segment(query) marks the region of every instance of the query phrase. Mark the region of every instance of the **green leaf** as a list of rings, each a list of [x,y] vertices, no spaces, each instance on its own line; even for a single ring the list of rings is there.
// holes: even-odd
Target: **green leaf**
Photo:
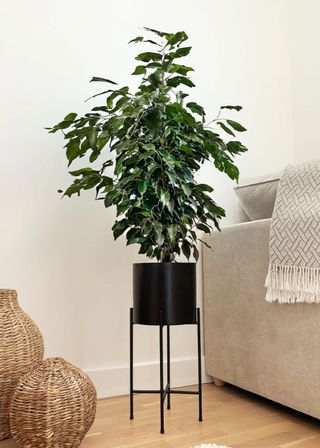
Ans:
[[[54,133],[58,131],[59,130],[61,130],[69,128],[72,124],[73,122],[69,120],[70,121],[63,121],[59,123],[52,128],[51,127],[49,133]]]
[[[151,174],[160,166],[156,163],[152,162],[152,163],[148,165],[147,169],[150,174]]]
[[[150,180],[142,180],[138,182],[137,187],[138,190],[141,195],[143,195],[146,191],[148,187],[149,181]]]
[[[162,190],[161,189],[160,197],[160,201],[164,204],[162,205],[167,206],[169,204],[170,200],[170,193],[168,191]]]
[[[242,106],[234,106],[229,105],[225,106],[221,106],[221,109],[226,109],[239,111],[242,110]]]
[[[145,52],[140,54],[135,58],[135,59],[139,61],[147,62],[154,61],[159,61],[162,59],[162,55],[158,53],[150,52]]]
[[[156,222],[153,222],[153,226],[156,232],[162,232],[162,228],[163,228],[162,224],[158,221],[154,221]]]
[[[173,46],[179,43],[180,44],[186,40],[188,39],[188,38],[187,34],[183,31],[181,31],[167,37],[167,43]]]
[[[194,244],[193,249],[193,255],[196,261],[198,261],[199,257],[199,252],[196,246]]]
[[[109,112],[109,108],[106,106],[97,106],[93,108],[92,107],[92,111],[98,111]]]
[[[184,120],[191,126],[193,127],[196,126],[197,122],[196,121],[192,115],[184,111],[182,115],[183,115]]]
[[[69,122],[73,122],[77,116],[77,113],[69,113],[64,119],[64,121]]]
[[[181,65],[179,69],[175,70],[177,71],[175,72],[185,76],[188,72],[193,71],[195,70],[191,67],[186,66],[182,65]]]
[[[167,229],[168,234],[169,238],[169,239],[172,243],[175,239],[177,232],[178,228],[176,224],[171,224]]]
[[[217,205],[212,199],[208,199],[210,200],[206,202],[206,205],[208,209],[211,213],[220,217],[224,217],[225,215],[225,210],[218,206]]]
[[[131,205],[131,201],[129,199],[127,200],[126,200],[117,205],[117,215],[124,213]]]
[[[80,182],[83,183],[83,188],[84,190],[88,190],[94,187],[100,182],[100,178],[99,175],[92,175],[88,176],[83,176],[83,177]]]
[[[97,137],[97,129],[95,128],[91,128],[89,132],[87,138],[88,136],[89,145],[90,143],[91,148],[95,148],[96,147]]]
[[[161,234],[157,234],[156,238],[156,242],[159,247],[161,247],[164,242],[164,236]]]
[[[91,82],[104,82],[109,83],[115,85],[117,85],[117,83],[109,79],[94,76],[90,81]]]
[[[209,227],[204,224],[200,223],[197,223],[196,226],[198,229],[204,231],[206,233],[210,233],[211,231]]]
[[[234,129],[239,132],[242,132],[246,131],[246,127],[245,129],[242,125],[235,121],[231,120],[227,120],[227,123]]]
[[[84,168],[68,172],[73,176],[76,176],[85,175],[89,173],[99,173],[96,171],[92,171],[94,170],[90,167],[85,167],[87,168]]]
[[[155,231],[156,235],[156,242],[158,246],[162,246],[162,245],[164,241],[164,237],[162,233],[163,226],[162,225],[160,222],[157,221],[153,223],[153,227]]]
[[[156,34],[161,37],[164,37],[169,35],[170,34],[166,32],[158,31],[158,30],[146,27],[143,27],[144,30],[145,28],[145,30],[153,33]]]
[[[153,214],[149,211],[143,211],[141,214],[142,216],[147,217],[151,217],[152,215]]]
[[[145,74],[146,72],[146,67],[142,65],[138,65],[140,66],[137,66],[132,74],[133,75],[138,75]]]
[[[174,64],[170,64],[168,71],[170,73],[177,73],[185,76],[189,72],[195,70],[191,67],[189,67],[184,65]]]
[[[128,100],[129,102],[128,97],[124,96],[119,99],[114,107],[111,112],[112,113],[116,112],[117,111],[122,109],[126,104],[127,106]]]
[[[188,55],[190,52],[192,48],[193,47],[182,47],[180,48],[176,51],[174,57],[175,55],[175,58],[183,57]]]
[[[145,39],[144,38],[143,36],[139,36],[129,41],[128,44],[132,43],[136,43],[141,42]]]
[[[127,219],[125,218],[120,221],[116,221],[112,228],[115,241],[120,235],[122,235],[124,232],[129,226]]]
[[[172,198],[167,206],[168,209],[170,213],[172,213],[174,209],[175,203],[173,199]]]
[[[114,90],[110,89],[99,93],[94,95],[90,97],[85,101],[87,101],[93,98],[95,98],[99,96],[103,95],[110,92],[114,92],[110,95],[112,99],[113,99],[119,95],[126,95],[128,92],[129,88],[127,86],[120,89],[116,90]]]
[[[157,62],[151,62],[149,63],[144,67],[149,68],[158,68],[162,67],[161,63]]]
[[[198,189],[202,191],[213,192],[213,188],[210,186],[206,184],[199,184],[195,187]]]
[[[193,240],[196,241],[197,241],[197,237],[196,232],[195,232],[191,230],[190,229],[190,233],[191,235]]]
[[[205,115],[205,111],[204,111],[203,107],[194,102],[188,102],[186,106],[193,112],[201,116],[203,116]]]
[[[115,204],[117,202],[115,202],[120,195],[118,191],[116,190],[112,190],[107,193],[104,199],[105,208],[106,207],[110,207],[110,206]]]
[[[109,109],[110,107],[110,110],[113,106],[113,99],[114,99],[112,95],[111,95],[107,98],[106,102]]]
[[[78,139],[73,139],[69,141],[66,146],[67,146],[66,155],[69,162],[68,166],[69,165],[80,155],[80,140]]]
[[[181,145],[179,149],[189,155],[191,155],[192,154],[192,150],[186,145],[182,144],[184,145]]]
[[[87,138],[83,140],[80,146],[80,151],[81,155],[83,155],[90,149],[90,145],[88,140]]]
[[[217,122],[218,126],[219,124],[223,130],[227,133],[235,137],[235,135],[231,129],[227,127],[224,123],[220,122]]]
[[[175,158],[169,151],[162,150],[164,151],[161,151],[161,154],[166,164],[168,165],[170,169],[173,169],[175,166],[176,159]]]
[[[200,242],[209,249],[213,252],[213,250],[211,246],[206,242],[201,239],[199,239]]]
[[[159,113],[157,110],[151,110],[146,114],[145,119],[145,123],[149,130],[152,131],[157,131],[157,128],[158,130],[160,124]]]
[[[195,86],[193,82],[188,78],[183,76],[177,76],[172,78],[171,78],[167,81],[167,85],[173,87],[177,87],[177,86],[182,84],[186,85],[190,87],[194,87]]]
[[[154,151],[155,149],[155,145],[151,143],[147,143],[149,144],[143,144],[143,148],[149,151]]]
[[[148,80],[153,86],[157,87],[161,82],[159,74],[155,72],[155,73],[150,74],[149,78],[148,76]]]
[[[125,95],[129,93],[129,87],[127,86],[125,86],[113,92],[116,93],[119,95]]]
[[[147,257],[151,257],[153,252],[153,246],[149,246],[149,248],[147,250],[146,255]]]
[[[85,102],[89,101],[89,100],[97,97],[103,95],[112,91],[110,88],[109,90],[103,91],[90,97],[85,100]]]
[[[183,191],[186,195],[187,196],[189,197],[192,191],[191,187],[187,184],[182,184],[181,187]]]
[[[188,241],[186,240],[184,240],[182,244],[182,251],[185,256],[188,260],[190,259],[191,251],[190,245]]]
[[[236,154],[240,153],[245,152],[248,150],[241,142],[237,141],[229,141],[226,146],[228,151],[232,154]]]
[[[127,245],[136,244],[142,244],[144,242],[144,238],[138,237],[140,238],[135,238],[129,239],[128,238]]]
[[[75,181],[70,187],[68,187],[64,193],[64,197],[65,196],[71,197],[73,194],[77,194],[79,196],[80,196],[80,192],[82,188],[82,186],[80,182]]]
[[[96,198],[97,198],[100,191],[101,190],[102,190],[106,193],[111,191],[113,187],[113,179],[107,176],[103,176],[101,177],[101,181],[99,184],[96,188]]]
[[[229,177],[233,180],[234,180],[238,181],[239,177],[239,171],[238,169],[233,163],[226,160],[224,163],[224,170]]]
[[[145,43],[150,43],[154,45],[156,45],[160,47],[162,47],[160,44],[150,39],[144,40]]]
[[[175,173],[168,170],[167,172],[166,170],[166,175],[167,175],[172,185],[175,186],[177,182],[178,178]]]

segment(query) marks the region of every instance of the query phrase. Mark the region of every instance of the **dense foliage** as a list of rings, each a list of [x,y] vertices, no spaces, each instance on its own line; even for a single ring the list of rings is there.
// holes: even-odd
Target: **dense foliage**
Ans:
[[[81,117],[74,113],[68,114],[63,121],[49,129],[51,133],[61,130],[66,140],[66,155],[70,164],[78,158],[89,156],[89,166],[69,172],[76,179],[64,194],[69,197],[83,190],[96,189],[96,199],[103,199],[106,207],[116,205],[117,219],[112,228],[115,239],[125,233],[128,244],[140,244],[140,253],[163,262],[171,262],[182,253],[189,259],[192,254],[198,260],[197,229],[210,234],[212,225],[219,229],[219,219],[225,215],[225,211],[215,203],[208,193],[214,191],[211,186],[196,183],[194,176],[204,161],[211,159],[217,169],[226,173],[232,180],[237,180],[239,173],[234,163],[234,156],[245,151],[245,147],[237,140],[225,142],[212,125],[228,134],[229,138],[235,136],[235,132],[242,132],[246,129],[236,121],[220,117],[224,109],[239,111],[241,106],[222,106],[217,118],[205,124],[205,109],[196,103],[185,99],[189,96],[179,88],[195,87],[189,76],[193,69],[181,63],[181,59],[189,54],[191,47],[183,45],[189,37],[183,31],[172,34],[144,28],[156,36],[154,41],[140,36],[129,43],[149,43],[156,50],[140,53],[135,59],[139,62],[132,75],[141,76],[141,83],[135,93],[130,93],[129,87],[119,87],[114,81],[96,76],[90,81],[104,83],[109,87],[93,97],[104,95],[106,101],[100,106],[93,107],[90,112]],[[106,176],[106,168],[114,164],[113,177]],[[94,167],[101,161],[99,168]]]

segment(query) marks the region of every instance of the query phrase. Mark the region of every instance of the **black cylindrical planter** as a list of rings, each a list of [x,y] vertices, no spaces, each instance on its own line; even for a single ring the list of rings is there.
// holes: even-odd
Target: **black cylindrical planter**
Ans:
[[[162,325],[171,325],[194,324],[197,322],[196,317],[196,263],[137,263],[133,265],[133,320],[135,324],[156,325],[160,325],[160,314],[162,311]]]

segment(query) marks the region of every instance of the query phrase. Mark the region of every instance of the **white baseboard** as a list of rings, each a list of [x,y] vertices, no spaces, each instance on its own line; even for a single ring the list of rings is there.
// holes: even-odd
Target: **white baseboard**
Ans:
[[[101,398],[129,394],[129,365],[124,366],[98,369],[89,369],[85,371],[89,376],[95,385],[97,390],[98,398]],[[171,387],[181,387],[189,385],[193,385],[197,383],[197,358],[185,358],[181,359],[171,359]],[[159,389],[159,364],[156,362],[149,362],[147,363],[138,363],[134,365],[134,388],[139,389]],[[204,356],[202,359],[202,382],[207,383],[212,382],[212,378],[205,374],[204,365]],[[164,370],[166,373],[166,363],[164,363]]]

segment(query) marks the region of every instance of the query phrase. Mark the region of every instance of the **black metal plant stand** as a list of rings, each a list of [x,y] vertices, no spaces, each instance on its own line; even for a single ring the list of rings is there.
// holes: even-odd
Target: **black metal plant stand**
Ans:
[[[140,390],[134,389],[133,382],[133,328],[135,324],[133,317],[133,308],[130,308],[130,419],[134,419],[134,394],[160,394],[160,433],[164,435],[164,408],[166,397],[167,399],[167,409],[171,409],[171,394],[187,394],[198,395],[199,399],[199,421],[203,421],[202,414],[202,384],[201,361],[201,335],[200,312],[200,308],[196,308],[197,341],[198,351],[198,391],[180,390],[171,389],[170,382],[171,382],[170,363],[170,325],[163,325],[163,314],[160,310],[159,338],[160,352],[160,390]],[[163,327],[167,326],[167,384],[164,388],[163,355]]]

